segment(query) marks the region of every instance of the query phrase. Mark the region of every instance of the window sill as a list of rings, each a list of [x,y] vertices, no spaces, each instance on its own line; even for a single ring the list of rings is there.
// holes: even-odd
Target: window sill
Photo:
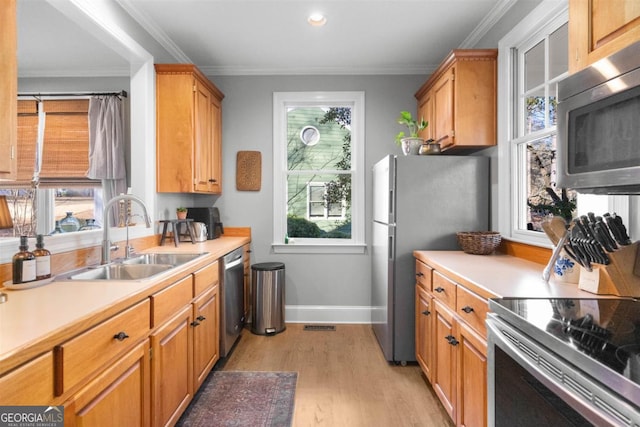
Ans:
[[[275,253],[284,253],[282,254],[293,253],[328,254],[364,254],[368,245],[364,244],[314,244],[292,243],[288,244],[278,243],[272,243],[272,248]]]

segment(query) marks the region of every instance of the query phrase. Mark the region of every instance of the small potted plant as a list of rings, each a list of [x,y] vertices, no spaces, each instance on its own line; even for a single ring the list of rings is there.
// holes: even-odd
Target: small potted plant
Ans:
[[[186,219],[187,212],[187,208],[181,206],[176,209],[176,214],[178,219]]]
[[[408,130],[408,135],[403,131],[401,131],[397,134],[395,139],[397,144],[402,147],[403,152],[405,155],[412,154],[418,154],[421,146],[424,142],[424,139],[419,137],[418,133],[426,128],[429,124],[422,117],[419,121],[413,118],[411,113],[407,111],[401,111],[396,123],[407,126]]]

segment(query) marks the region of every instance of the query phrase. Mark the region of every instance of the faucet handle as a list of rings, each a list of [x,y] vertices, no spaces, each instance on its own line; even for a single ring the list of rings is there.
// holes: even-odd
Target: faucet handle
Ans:
[[[135,248],[133,246],[129,245],[125,246],[125,259],[129,259],[135,252]]]

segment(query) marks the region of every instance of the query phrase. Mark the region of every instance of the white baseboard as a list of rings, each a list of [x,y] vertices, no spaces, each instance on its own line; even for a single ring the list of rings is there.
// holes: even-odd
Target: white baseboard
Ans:
[[[371,324],[371,307],[365,306],[323,306],[301,305],[285,305],[285,323],[327,323],[358,324]]]

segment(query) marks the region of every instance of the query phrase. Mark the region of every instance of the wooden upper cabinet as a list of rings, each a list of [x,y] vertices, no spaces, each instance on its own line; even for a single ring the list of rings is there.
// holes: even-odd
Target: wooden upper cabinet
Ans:
[[[599,60],[610,55],[631,44],[640,40],[640,2],[636,0],[569,0],[569,72],[574,73]]]
[[[221,103],[224,95],[196,66],[188,64],[156,64],[156,88],[157,192],[163,192],[220,194],[222,190],[221,151]]]
[[[5,0],[0,3],[0,66],[2,70],[2,76],[0,80],[0,179],[14,179],[17,171],[17,148],[16,144],[17,138],[17,45],[16,0]]]
[[[452,51],[439,67],[415,94],[418,104],[418,113],[424,115],[429,124],[422,137],[431,138],[440,143],[443,150],[478,149],[495,145],[497,136],[497,49],[458,49]]]

